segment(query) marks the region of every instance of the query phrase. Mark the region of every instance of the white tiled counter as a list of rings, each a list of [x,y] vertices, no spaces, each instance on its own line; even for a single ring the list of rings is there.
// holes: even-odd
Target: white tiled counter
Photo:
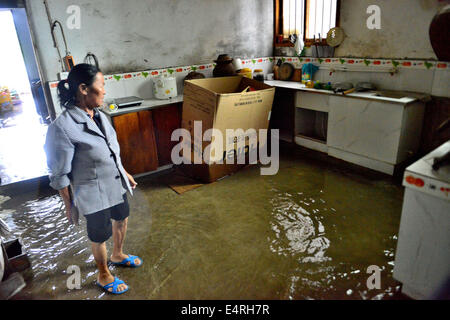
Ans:
[[[412,93],[408,96],[397,98],[378,96],[378,91],[358,92],[345,95],[331,91],[306,88],[304,84],[298,82],[282,81],[268,81],[264,83],[277,87],[297,90],[295,104],[296,109],[295,126],[295,142],[299,145],[322,152],[334,157],[391,175],[394,173],[395,166],[416,153],[419,147],[425,104],[419,99],[427,96]]]
[[[415,101],[419,98],[424,98],[428,95],[416,95],[416,97],[410,97],[394,98],[379,96],[376,95],[378,91],[368,91],[366,92],[355,92],[345,95],[345,97],[353,98],[366,99],[381,101],[397,103],[403,104],[407,104]],[[344,96],[339,93],[334,93],[333,91],[310,88],[308,88],[300,82],[286,81],[274,80],[272,81],[265,81],[266,84],[276,87],[298,90],[303,92],[307,92],[339,96]]]
[[[112,117],[129,113],[133,112],[137,112],[141,111],[154,109],[156,108],[163,107],[170,104],[179,103],[183,102],[183,95],[178,95],[177,97],[163,100],[159,99],[148,99],[144,100],[142,104],[139,106],[120,108],[116,111],[112,111],[106,107],[101,110],[108,116]]]

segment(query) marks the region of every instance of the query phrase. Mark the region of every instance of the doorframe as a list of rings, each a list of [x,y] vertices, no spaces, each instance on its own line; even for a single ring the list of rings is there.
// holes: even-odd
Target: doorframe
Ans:
[[[30,38],[32,44],[31,49],[28,53],[34,55],[34,61],[36,65],[38,76],[43,93],[43,102],[45,105],[47,112],[51,119],[55,119],[55,115],[51,107],[51,103],[50,94],[46,85],[46,82],[43,76],[43,71],[40,57],[38,51],[36,47],[36,38],[33,29],[30,24],[31,16],[25,0],[0,0],[0,11],[11,11],[13,18],[15,26],[17,22],[15,16],[14,11],[20,10],[24,10],[26,18],[26,25]],[[17,27],[16,29],[16,34],[22,51],[22,55],[25,63],[24,51],[24,46],[21,39],[17,34]],[[34,79],[30,79],[28,67],[26,63],[25,64],[27,71],[28,79],[30,83],[30,87],[32,88],[33,84],[30,82]],[[35,101],[39,99],[32,90],[32,94]],[[46,119],[43,119],[44,122],[47,122]]]

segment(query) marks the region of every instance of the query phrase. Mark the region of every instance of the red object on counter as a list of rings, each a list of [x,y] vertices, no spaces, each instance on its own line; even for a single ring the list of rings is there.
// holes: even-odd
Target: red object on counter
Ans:
[[[418,187],[423,187],[424,185],[424,181],[422,179],[418,178],[415,180],[415,185]]]
[[[407,176],[405,179],[405,181],[409,184],[415,184],[415,178],[412,176]]]

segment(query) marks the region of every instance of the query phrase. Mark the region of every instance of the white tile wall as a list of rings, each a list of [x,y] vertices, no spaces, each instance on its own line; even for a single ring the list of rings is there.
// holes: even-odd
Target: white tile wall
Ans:
[[[212,77],[214,67],[211,63],[204,65],[184,66],[167,68],[155,70],[148,70],[140,72],[136,72],[112,75],[105,75],[105,89],[106,91],[105,100],[128,96],[137,96],[146,99],[153,99],[153,80],[156,75],[152,75],[152,72],[158,71],[158,75],[162,74],[166,74],[170,75],[169,69],[173,71],[171,75],[176,77],[178,95],[183,94],[184,84],[184,78],[192,71],[192,67],[197,68],[195,71],[204,74],[206,78]],[[246,61],[245,67],[253,69],[263,69],[265,74],[272,72],[273,66],[273,62],[266,58],[256,58]],[[51,88],[51,84],[57,83],[57,81],[49,82],[52,102],[56,115],[59,115],[62,111],[59,105],[56,88]],[[145,77],[144,72],[149,74]]]
[[[436,69],[434,73],[434,78],[432,84],[432,89],[431,94],[435,96],[446,97],[450,97],[450,70],[442,70]]]

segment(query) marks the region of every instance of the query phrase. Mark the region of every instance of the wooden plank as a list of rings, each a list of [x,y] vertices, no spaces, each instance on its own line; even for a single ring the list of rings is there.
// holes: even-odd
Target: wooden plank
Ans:
[[[158,168],[158,159],[152,116],[152,111],[148,110],[136,112],[113,117],[113,122],[117,135],[118,140],[121,150],[120,154],[124,168],[131,174],[138,174],[153,171]]]
[[[178,141],[171,141],[171,136],[173,131],[181,127],[182,103],[177,103],[153,110],[153,119],[155,134],[156,143],[158,155],[159,165],[162,166],[172,164],[171,156],[171,152],[174,146],[178,144]]]

